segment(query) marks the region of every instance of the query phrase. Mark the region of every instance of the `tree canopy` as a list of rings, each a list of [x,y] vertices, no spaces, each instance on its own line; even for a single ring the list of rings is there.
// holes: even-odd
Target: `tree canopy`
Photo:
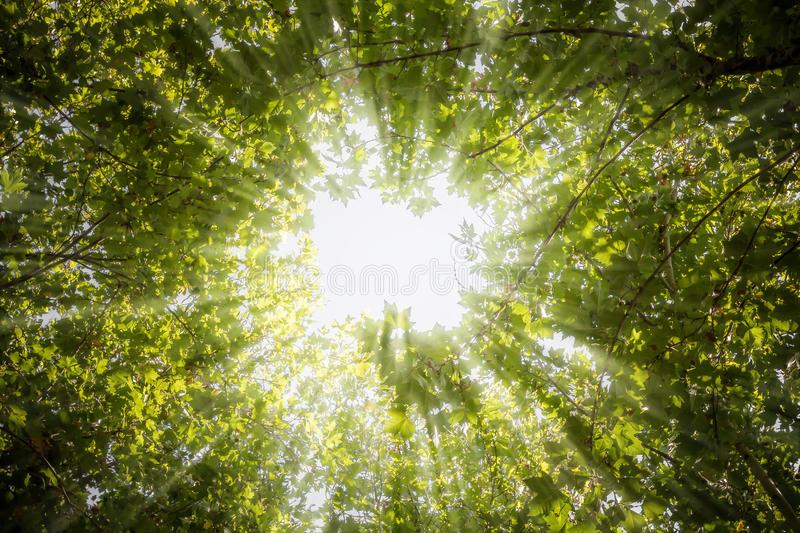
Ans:
[[[707,0],[577,1],[330,0],[164,1],[77,0],[66,2],[6,2],[0,8],[0,482],[4,530],[529,531],[800,530],[800,326],[800,6],[790,1]],[[437,205],[430,177],[445,174],[451,190],[490,215],[489,229],[456,236],[469,250],[472,267],[503,282],[462,294],[468,312],[458,328],[415,329],[410,312],[389,306],[381,319],[364,318],[309,334],[307,324],[316,299],[313,282],[285,287],[268,281],[276,274],[314,265],[309,201],[320,190],[346,201],[365,183],[419,214]],[[348,126],[363,119],[377,126],[378,137],[364,140]],[[288,232],[304,242],[299,253],[283,253],[277,245]],[[576,339],[574,351],[547,343],[556,334]],[[315,144],[329,144],[336,162],[319,157]],[[364,171],[364,161],[377,156],[382,165]]]

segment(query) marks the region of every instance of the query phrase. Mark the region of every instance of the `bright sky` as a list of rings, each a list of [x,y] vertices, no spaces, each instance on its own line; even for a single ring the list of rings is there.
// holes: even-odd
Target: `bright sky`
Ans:
[[[358,197],[345,205],[320,192],[312,206],[314,225],[311,235],[317,250],[321,273],[322,307],[314,314],[314,320],[320,325],[367,313],[377,317],[382,315],[385,302],[396,304],[400,309],[411,307],[411,318],[417,328],[426,329],[438,323],[444,326],[456,326],[463,315],[456,276],[463,281],[467,276],[463,247],[454,241],[450,234],[459,234],[459,225],[464,219],[477,225],[477,217],[464,199],[449,195],[441,186],[436,188],[436,196],[440,204],[421,217],[415,216],[402,205],[383,204],[379,192],[365,188],[360,189]]]

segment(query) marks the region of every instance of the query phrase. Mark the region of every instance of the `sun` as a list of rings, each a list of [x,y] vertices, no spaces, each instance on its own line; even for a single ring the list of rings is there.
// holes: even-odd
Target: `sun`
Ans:
[[[439,204],[420,216],[413,215],[405,206],[384,203],[377,191],[364,187],[357,191],[356,198],[345,203],[333,199],[327,194],[319,194],[312,205],[314,224],[311,235],[318,252],[320,275],[321,303],[313,319],[319,324],[324,324],[366,314],[379,317],[386,303],[411,309],[411,318],[417,328],[428,329],[437,324],[448,327],[458,325],[464,312],[460,299],[460,291],[469,275],[466,257],[454,237],[463,223],[480,224],[480,220],[465,199],[449,194],[442,177],[435,187],[436,198]]]

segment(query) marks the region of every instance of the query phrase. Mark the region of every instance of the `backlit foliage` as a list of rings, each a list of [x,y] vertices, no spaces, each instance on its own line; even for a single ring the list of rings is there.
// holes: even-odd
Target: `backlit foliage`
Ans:
[[[0,8],[0,346],[0,482],[2,527],[11,530],[459,531],[800,530],[799,240],[800,8],[793,3],[738,0],[558,1],[165,1],[74,0],[61,2],[5,2]],[[451,190],[492,215],[486,233],[464,232],[474,266],[504,281],[463,295],[469,310],[459,328],[417,331],[408,312],[387,307],[385,316],[308,332],[315,286],[274,283],[281,273],[314,265],[310,244],[289,255],[277,247],[286,234],[304,235],[311,221],[307,206],[316,189],[349,199],[365,177],[362,164],[378,156],[382,163],[365,179],[387,198],[422,213],[437,203],[427,179],[446,172]],[[365,119],[377,127],[378,137],[364,140],[348,126]],[[343,163],[334,168],[310,147],[325,141]],[[552,347],[553,334],[575,338],[575,350]]]

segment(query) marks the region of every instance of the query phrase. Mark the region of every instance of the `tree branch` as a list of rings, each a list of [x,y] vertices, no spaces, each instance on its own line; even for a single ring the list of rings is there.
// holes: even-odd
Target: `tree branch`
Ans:
[[[591,27],[556,27],[522,32],[509,32],[501,36],[499,40],[508,41],[523,37],[532,37],[540,35],[557,34],[569,35],[580,38],[586,35],[603,35],[608,37],[644,40],[650,40],[654,38],[645,34]],[[486,41],[473,41],[464,44],[448,46],[442,49],[416,53],[351,65],[321,75],[322,80],[350,71],[378,67],[383,65],[455,53],[483,45]]]
[[[471,159],[474,159],[482,155],[495,149],[508,140],[516,135],[531,123],[543,116],[557,105],[560,100],[556,100],[551,104],[535,115],[524,121],[510,133],[488,146],[475,152],[470,153],[467,157]]]
[[[29,280],[55,267],[79,256],[85,251],[99,244],[105,237],[99,237],[70,254],[62,256],[41,266],[0,285],[0,291],[6,290]]]
[[[551,242],[553,238],[563,227],[574,209],[588,190],[594,183],[600,175],[623,154],[640,138],[651,129],[671,111],[677,107],[689,98],[690,94],[686,94],[674,102],[662,111],[640,130],[627,142],[605,163],[593,173],[584,186],[572,199],[564,212],[559,218],[553,228],[544,240],[536,254],[527,271],[532,270],[537,264],[543,253],[545,247]]]
[[[788,159],[800,150],[800,146],[789,151],[742,182],[729,192],[713,207],[694,224],[687,234],[682,237],[662,260],[644,282],[641,284],[629,303],[625,313],[619,323],[609,348],[608,353],[612,353],[619,339],[619,335],[632,310],[647,287],[661,271],[669,260],[682,246],[686,244],[705,222],[734,196],[750,183],[760,177]]]
[[[718,60],[713,69],[723,75],[733,75],[750,74],[781,69],[792,66],[800,65],[800,46],[777,50],[764,56],[750,57],[736,57],[724,60]]]
[[[761,486],[768,495],[773,503],[780,511],[784,518],[786,523],[793,531],[800,532],[800,521],[794,511],[792,506],[786,499],[778,487],[763,468],[759,462],[743,444],[736,444],[735,447]]]
[[[791,150],[745,180],[730,191],[710,210],[694,224],[687,234],[683,236],[660,262],[655,269],[640,286],[630,301],[616,329],[605,358],[604,367],[600,374],[595,391],[594,403],[592,409],[591,431],[590,438],[594,437],[599,402],[603,379],[608,371],[608,363],[619,340],[621,331],[646,288],[655,279],[671,258],[682,246],[686,244],[705,222],[709,218],[731,199],[735,195],[750,183],[788,159],[800,150],[800,146]]]

